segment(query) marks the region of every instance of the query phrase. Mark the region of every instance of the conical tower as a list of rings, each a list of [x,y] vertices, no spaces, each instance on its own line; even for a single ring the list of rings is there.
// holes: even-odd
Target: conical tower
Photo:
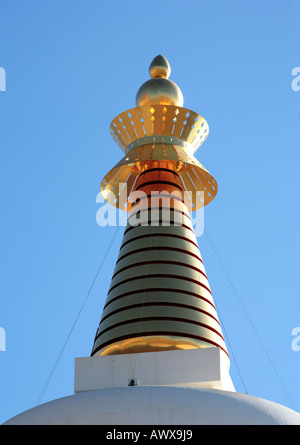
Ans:
[[[178,86],[169,79],[170,71],[169,62],[160,54],[150,64],[149,71],[151,78],[142,85],[136,96],[136,107],[120,114],[112,122],[110,128],[112,136],[125,153],[121,161],[106,175],[101,184],[101,192],[105,199],[113,205],[130,213],[100,323],[97,330],[91,355],[108,355],[141,352],[217,347],[228,357],[227,351],[207,277],[189,213],[209,203],[217,194],[217,184],[215,180],[193,155],[208,136],[208,125],[204,118],[192,111],[183,107],[183,96]]]

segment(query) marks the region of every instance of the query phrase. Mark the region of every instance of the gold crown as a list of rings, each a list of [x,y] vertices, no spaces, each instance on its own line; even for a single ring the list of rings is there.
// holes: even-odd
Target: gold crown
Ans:
[[[209,133],[209,128],[205,119],[197,113],[181,106],[183,102],[182,94],[178,86],[168,79],[170,68],[168,62],[163,56],[159,55],[150,64],[149,71],[152,78],[141,86],[137,94],[136,102],[138,106],[120,114],[113,119],[110,126],[110,131],[113,138],[125,154],[121,160],[103,179],[100,189],[104,198],[117,207],[123,210],[130,210],[127,201],[138,177],[142,170],[143,163],[150,160],[155,161],[170,160],[176,164],[176,169],[182,181],[184,191],[189,193],[190,206],[189,211],[197,210],[210,202],[216,195],[218,187],[216,181],[193,155],[206,139]],[[120,184],[126,184],[126,195],[126,199],[120,199]]]

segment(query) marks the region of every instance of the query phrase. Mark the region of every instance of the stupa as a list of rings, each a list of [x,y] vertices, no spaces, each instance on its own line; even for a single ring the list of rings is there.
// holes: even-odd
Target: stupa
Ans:
[[[171,65],[159,54],[151,63],[149,69],[150,77],[137,92],[136,107],[121,113],[110,124],[111,135],[125,154],[119,163],[110,170],[101,183],[101,191],[106,200],[117,207],[128,212],[128,222],[99,325],[97,329],[90,356],[75,359],[75,394],[34,407],[7,421],[6,425],[260,425],[300,425],[300,414],[279,404],[246,394],[237,393],[230,376],[230,361],[211,290],[189,214],[211,202],[216,195],[218,188],[216,180],[193,155],[208,136],[209,128],[205,119],[193,111],[183,107],[183,96],[179,87],[169,79]]]

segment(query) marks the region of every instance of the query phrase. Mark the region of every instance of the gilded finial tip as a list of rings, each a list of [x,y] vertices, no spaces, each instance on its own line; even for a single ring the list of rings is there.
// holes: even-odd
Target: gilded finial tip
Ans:
[[[149,73],[152,79],[153,78],[169,78],[171,71],[171,69],[168,61],[164,56],[160,55],[157,55],[152,61],[149,67]]]
[[[149,71],[151,78],[142,85],[138,91],[136,97],[136,106],[155,105],[153,104],[183,106],[183,97],[180,88],[172,81],[169,78],[171,71],[169,63],[165,57],[161,55],[157,55],[152,61],[149,67]]]

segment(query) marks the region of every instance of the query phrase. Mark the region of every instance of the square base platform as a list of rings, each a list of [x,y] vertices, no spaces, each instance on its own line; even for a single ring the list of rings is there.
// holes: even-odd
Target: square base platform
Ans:
[[[154,352],[75,358],[75,378],[74,389],[75,393],[110,388],[140,385],[141,386],[174,386],[208,388],[235,391],[229,372],[229,360],[219,348],[213,347],[209,348],[156,352]]]

